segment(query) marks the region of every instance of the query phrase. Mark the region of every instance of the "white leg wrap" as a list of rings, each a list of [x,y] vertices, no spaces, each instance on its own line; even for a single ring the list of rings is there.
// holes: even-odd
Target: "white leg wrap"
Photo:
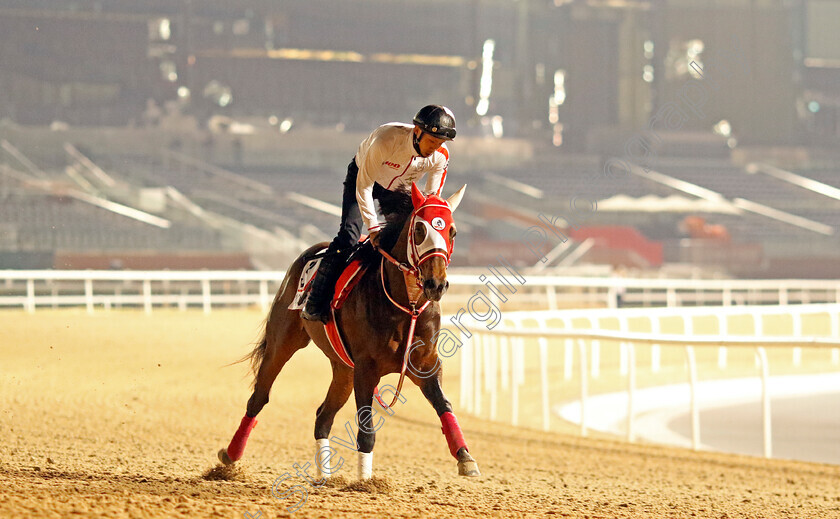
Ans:
[[[360,480],[364,480],[372,478],[372,467],[373,453],[368,453],[358,452],[359,457],[358,476]]]
[[[328,459],[330,451],[329,449],[330,443],[328,438],[316,440],[316,453],[315,455],[317,471],[316,479],[319,479],[323,477],[328,477],[331,475],[327,466]]]

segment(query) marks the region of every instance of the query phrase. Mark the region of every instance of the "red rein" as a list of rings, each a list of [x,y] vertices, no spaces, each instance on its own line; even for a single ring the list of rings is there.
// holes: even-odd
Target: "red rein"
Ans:
[[[432,251],[421,259],[414,240],[409,236],[408,266],[398,260],[375,244],[374,247],[383,257],[380,267],[380,275],[383,291],[392,304],[410,316],[411,320],[397,389],[393,400],[390,405],[386,406],[378,392],[375,392],[375,397],[383,407],[387,409],[393,407],[399,397],[403,385],[408,358],[411,351],[416,324],[418,318],[431,302],[427,300],[419,309],[415,306],[421,297],[419,293],[412,297],[412,291],[409,286],[409,278],[413,277],[417,288],[422,290],[421,275],[419,267],[422,262],[434,256],[440,256],[444,258],[448,267],[451,257],[453,245],[451,241],[447,239],[448,249],[445,253]],[[424,198],[416,186],[412,183],[412,200],[416,208],[412,214],[410,222],[410,228],[414,228],[415,219],[420,211],[424,209],[432,211],[430,215],[446,222],[444,229],[451,225],[451,210],[448,202],[442,200],[438,203],[439,198],[435,197]],[[410,308],[406,308],[391,297],[385,284],[384,263],[386,259],[404,273]],[[457,435],[463,445],[464,441],[453,415],[449,413],[452,418]],[[442,212],[439,208],[443,208],[446,212]],[[448,216],[445,220],[441,216]],[[445,428],[449,427],[444,423]]]

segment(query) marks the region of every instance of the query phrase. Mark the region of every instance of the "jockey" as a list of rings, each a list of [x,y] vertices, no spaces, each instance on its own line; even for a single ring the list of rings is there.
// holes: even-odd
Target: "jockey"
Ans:
[[[434,193],[439,196],[445,180],[449,157],[445,141],[454,139],[456,134],[455,119],[451,110],[441,105],[428,105],[419,110],[413,120],[413,126],[401,123],[386,123],[375,130],[360,145],[354,158],[349,164],[344,184],[341,221],[338,233],[331,243],[312,282],[310,295],[301,316],[306,320],[328,322],[330,316],[329,305],[339,269],[344,263],[350,250],[360,239],[362,222],[368,227],[371,244],[378,245],[380,227],[373,200],[386,190],[394,190],[418,180],[428,172],[424,194]]]

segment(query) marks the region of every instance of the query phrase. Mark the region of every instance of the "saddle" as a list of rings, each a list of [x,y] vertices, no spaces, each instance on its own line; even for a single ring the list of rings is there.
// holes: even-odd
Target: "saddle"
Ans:
[[[335,309],[340,308],[347,296],[360,278],[365,269],[359,271],[365,250],[369,248],[366,235],[362,235],[356,248],[348,257],[336,283],[336,289],[330,306]],[[323,253],[327,251],[327,247],[315,252],[314,257],[307,261],[299,277],[296,294],[288,308],[290,310],[299,310],[305,307],[310,291],[312,281],[320,265]]]
[[[369,246],[366,242],[367,236],[363,235],[360,241],[361,245],[351,254],[336,283],[330,306],[333,317],[325,326],[325,331],[333,349],[339,358],[349,367],[354,367],[352,356],[346,347],[336,324],[335,311],[340,309],[353,289],[361,279],[367,268],[363,263],[363,251]],[[299,310],[304,308],[309,295],[311,282],[320,264],[321,256],[308,261],[304,267],[298,282],[298,290],[288,310]],[[318,254],[327,251],[325,247]]]

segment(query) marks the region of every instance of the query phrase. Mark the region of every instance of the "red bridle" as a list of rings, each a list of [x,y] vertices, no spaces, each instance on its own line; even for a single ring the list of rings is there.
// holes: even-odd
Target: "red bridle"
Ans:
[[[435,195],[431,195],[423,199],[420,205],[416,206],[410,218],[407,251],[407,263],[400,262],[387,252],[377,247],[377,249],[383,257],[398,268],[405,274],[409,274],[415,278],[417,286],[422,289],[422,278],[419,266],[433,257],[438,256],[444,258],[447,268],[450,263],[455,244],[450,238],[450,229],[453,224],[452,211],[447,201]],[[418,244],[414,234],[418,221],[427,228],[423,241]]]
[[[410,264],[417,267],[430,258],[437,256],[444,258],[447,266],[449,265],[454,244],[450,238],[450,230],[453,223],[451,209],[448,203],[433,194],[427,198],[425,202],[412,213],[410,223],[412,234],[409,244],[408,256]],[[423,240],[418,244],[415,234],[418,224],[423,225],[426,231]]]

